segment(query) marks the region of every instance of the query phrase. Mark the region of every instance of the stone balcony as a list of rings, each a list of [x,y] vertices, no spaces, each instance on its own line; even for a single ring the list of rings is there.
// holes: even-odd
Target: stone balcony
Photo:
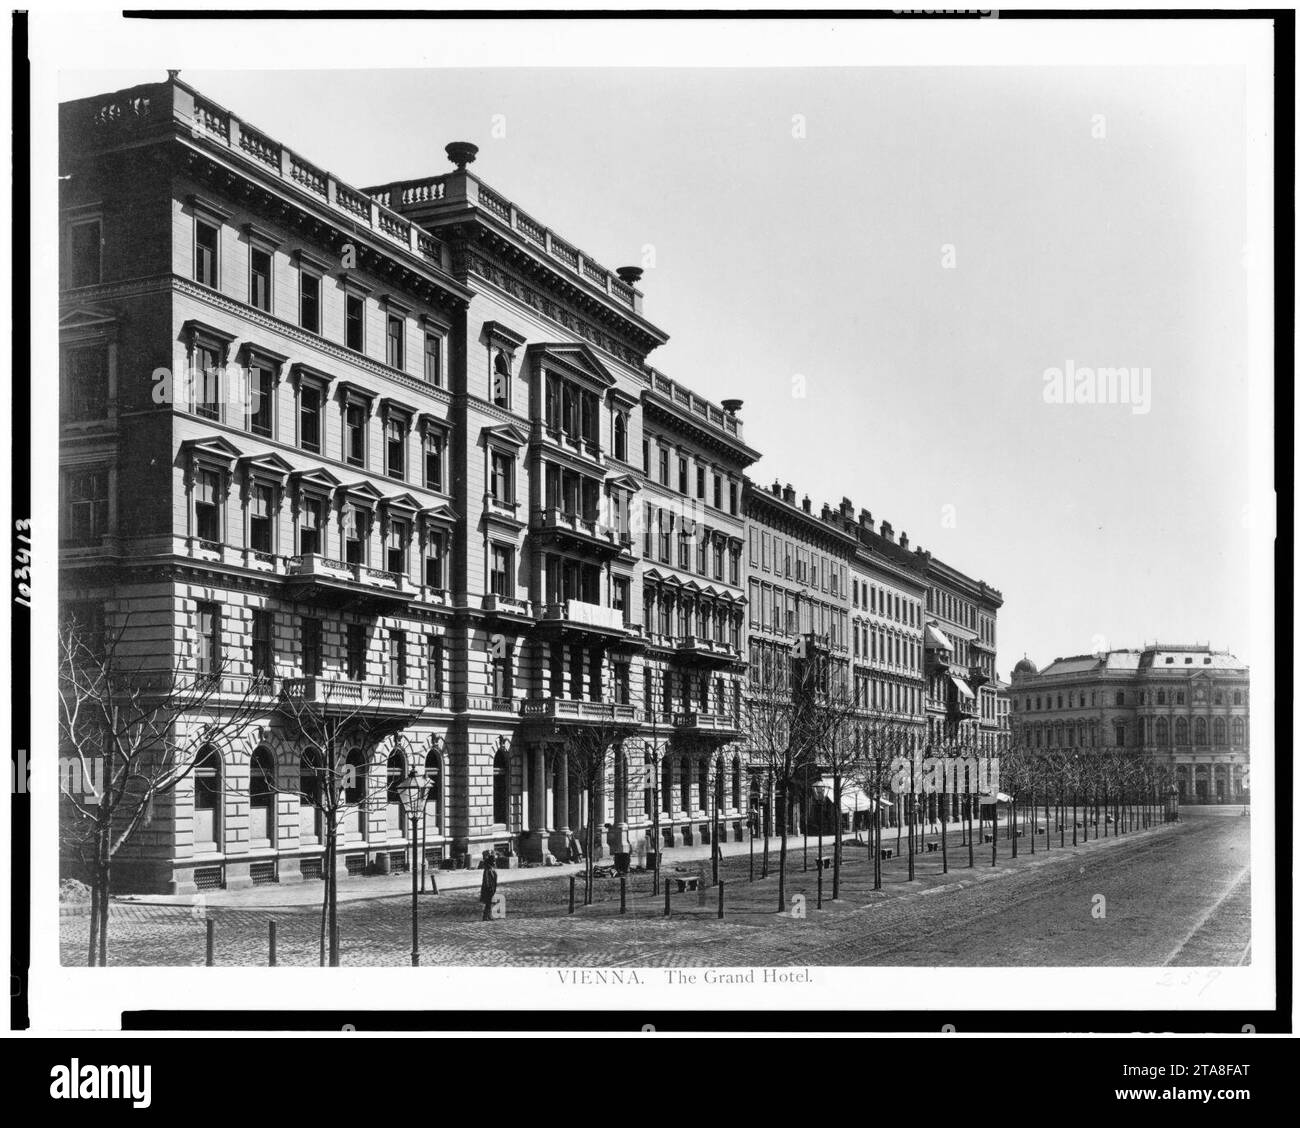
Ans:
[[[491,593],[482,596],[482,611],[491,616],[522,622],[531,622],[533,617],[530,601],[511,596]]]
[[[397,573],[314,554],[288,557],[286,564],[286,584],[293,598],[335,607],[347,606],[367,610],[389,610],[410,603],[416,599],[419,589],[406,577]]]
[[[725,666],[745,661],[739,650],[727,642],[717,641],[694,635],[688,635],[674,640],[672,644],[676,656],[704,665]]]
[[[576,600],[565,600],[538,607],[537,620],[539,628],[554,630],[567,635],[595,636],[624,644],[644,641],[641,625],[625,620],[623,610]]]
[[[534,510],[531,515],[530,526],[532,532],[539,540],[566,543],[582,552],[608,556],[633,553],[633,539],[630,533],[621,533],[612,527],[572,512],[552,507]]]
[[[323,675],[283,679],[281,686],[281,697],[286,699],[289,707],[302,706],[338,715],[354,714],[361,717],[372,715],[390,715],[413,716],[428,707],[430,696],[425,690],[407,686],[351,681]]]
[[[733,716],[725,714],[718,714],[695,711],[675,712],[672,718],[673,728],[679,733],[685,735],[713,735],[733,737],[739,735],[739,724]]]
[[[523,717],[540,721],[614,725],[634,727],[639,724],[639,712],[636,707],[608,702],[583,701],[560,697],[549,696],[529,699],[523,703],[522,712]]]

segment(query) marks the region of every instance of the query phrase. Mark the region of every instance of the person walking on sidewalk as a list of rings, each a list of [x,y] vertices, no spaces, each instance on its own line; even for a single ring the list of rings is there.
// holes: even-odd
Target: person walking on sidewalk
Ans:
[[[486,921],[491,919],[491,902],[496,893],[497,883],[496,861],[495,856],[491,851],[484,851],[484,861],[483,876],[480,893],[480,900],[483,905],[483,914],[482,919]]]

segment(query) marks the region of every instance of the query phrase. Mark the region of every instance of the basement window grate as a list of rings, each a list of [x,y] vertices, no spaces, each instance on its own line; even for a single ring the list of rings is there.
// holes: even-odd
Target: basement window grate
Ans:
[[[302,859],[300,863],[300,871],[304,880],[323,880],[324,877],[322,859],[318,857]]]
[[[345,862],[346,872],[348,876],[359,876],[364,874],[366,870],[366,858],[364,854],[350,854],[345,857]]]
[[[277,866],[274,860],[254,863],[250,864],[250,876],[254,885],[278,884]]]
[[[206,892],[220,890],[223,886],[223,875],[221,866],[197,868],[194,872],[194,881],[197,888],[200,892]]]
[[[391,873],[404,873],[408,872],[408,857],[406,851],[390,851],[388,855],[389,859],[389,868]]]

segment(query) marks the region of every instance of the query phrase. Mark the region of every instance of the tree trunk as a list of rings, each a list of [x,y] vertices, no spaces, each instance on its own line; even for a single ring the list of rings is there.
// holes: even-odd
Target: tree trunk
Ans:
[[[91,875],[91,901],[89,927],[89,939],[87,955],[87,966],[95,967],[97,963],[98,935],[99,925],[99,910],[100,888],[96,870]]]
[[[111,857],[104,861],[102,870],[101,891],[99,905],[100,923],[98,932],[99,956],[99,967],[107,967],[107,940],[111,899]]]
[[[835,821],[832,893],[832,900],[839,900],[841,854],[842,848],[842,817],[840,812],[842,799],[842,787],[841,776],[836,772],[833,776],[833,789]]]

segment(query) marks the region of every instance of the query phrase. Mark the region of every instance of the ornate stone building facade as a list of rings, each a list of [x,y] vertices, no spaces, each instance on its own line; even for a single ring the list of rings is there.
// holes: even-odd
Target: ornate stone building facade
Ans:
[[[744,690],[798,634],[815,634],[856,677],[862,710],[892,711],[926,731],[929,622],[952,630],[973,666],[984,627],[949,621],[945,592],[984,589],[843,506],[820,514],[745,479],[759,452],[745,442],[737,399],[714,404],[646,363],[667,335],[644,317],[638,269],[609,270],[470,172],[474,146],[449,144],[450,172],[360,190],[171,75],[166,80],[61,107],[61,603],[120,636],[120,655],[216,684],[211,711],[253,707],[253,721],[200,751],[194,773],[160,801],[115,867],[115,888],[180,892],[320,876],[326,833],[310,801],[320,768],[296,718],[341,721],[362,709],[379,721],[384,737],[346,748],[351,804],[339,834],[337,870],[350,875],[403,864],[421,848],[432,863],[494,850],[508,858],[568,860],[579,842],[633,852],[656,821],[669,845],[743,836],[750,798],[741,727]],[[412,843],[397,785],[412,771],[432,781],[421,841]],[[966,717],[947,694],[941,715]]]
[[[1249,800],[1249,668],[1239,659],[1205,645],[1158,645],[1055,659],[1040,671],[1027,656],[1015,665],[1010,689],[1012,728],[1017,741],[1030,749],[1133,749],[1173,767],[1181,802],[1244,802]]]

